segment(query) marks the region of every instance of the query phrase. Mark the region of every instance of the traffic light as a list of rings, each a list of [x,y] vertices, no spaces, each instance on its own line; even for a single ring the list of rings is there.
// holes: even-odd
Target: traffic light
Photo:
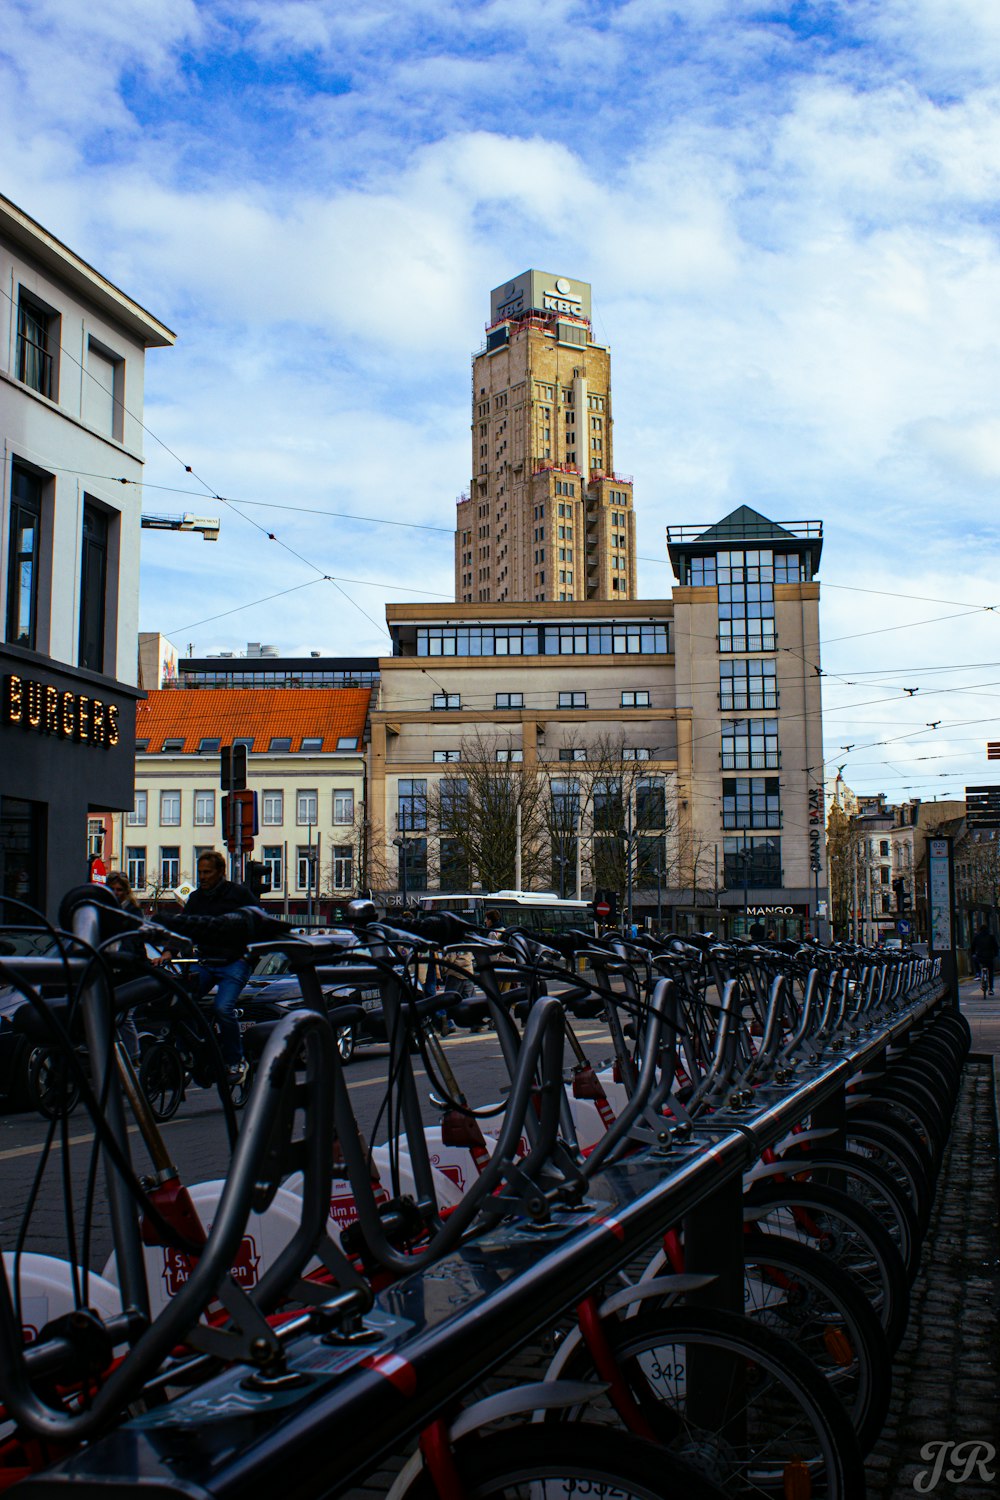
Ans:
[[[906,889],[906,883],[904,877],[900,877],[893,881],[893,887],[896,899],[896,906],[897,912],[901,914],[905,913],[910,909],[911,903],[911,898]]]
[[[342,901],[335,901],[331,906],[329,910],[329,918],[331,926],[340,927],[348,925],[347,920],[347,903]]]
[[[231,746],[221,747],[221,786],[224,791],[243,790],[247,787],[247,747],[245,743],[237,743]]]
[[[262,862],[251,860],[245,866],[245,882],[253,894],[257,897],[270,892],[272,888],[270,867]]]

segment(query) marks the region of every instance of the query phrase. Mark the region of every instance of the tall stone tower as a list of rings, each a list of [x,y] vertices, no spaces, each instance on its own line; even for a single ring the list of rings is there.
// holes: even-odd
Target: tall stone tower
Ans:
[[[615,474],[609,349],[592,341],[590,284],[531,269],[493,291],[485,345],[473,358],[472,403],[472,475],[469,495],[458,502],[455,547],[455,589],[457,602],[627,600],[636,597],[635,532],[631,479]]]

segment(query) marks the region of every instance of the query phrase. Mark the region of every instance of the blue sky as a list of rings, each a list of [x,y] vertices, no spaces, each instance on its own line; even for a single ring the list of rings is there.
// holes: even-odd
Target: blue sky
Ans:
[[[469,481],[469,355],[480,344],[490,288],[532,264],[592,282],[596,336],[613,346],[617,469],[634,475],[643,595],[668,594],[664,526],[712,521],[744,502],[779,520],[822,518],[827,752],[857,790],[934,797],[988,778],[983,742],[999,736],[1000,648],[997,495],[1000,466],[1000,244],[1000,12],[975,0],[872,0],[760,6],[733,0],[411,0],[210,0],[6,1],[0,51],[0,137],[6,142],[3,191],[178,331],[178,345],[147,360],[146,424],[216,492],[256,504],[225,508],[219,544],[146,533],[141,622],[202,653],[270,640],[287,652],[377,653],[385,600],[452,595],[452,506]],[[150,439],[146,509],[218,511],[176,461]],[[422,530],[315,514],[334,511],[417,524]]]

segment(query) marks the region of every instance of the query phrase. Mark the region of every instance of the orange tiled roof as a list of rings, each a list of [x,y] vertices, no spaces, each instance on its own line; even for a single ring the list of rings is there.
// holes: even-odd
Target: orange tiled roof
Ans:
[[[361,746],[371,695],[370,688],[319,689],[251,689],[163,689],[149,693],[147,700],[137,705],[136,740],[148,740],[148,753],[161,753],[164,740],[181,740],[184,753],[197,753],[201,739],[219,739],[224,746],[237,738],[253,738],[253,751],[266,753],[273,739],[289,738],[292,752],[299,752],[303,738],[322,738],[322,751],[336,751],[340,738],[355,738]]]

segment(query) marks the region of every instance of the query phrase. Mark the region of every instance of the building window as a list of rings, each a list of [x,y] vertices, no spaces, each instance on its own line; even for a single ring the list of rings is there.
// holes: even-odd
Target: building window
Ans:
[[[86,370],[83,381],[83,418],[86,423],[102,434],[121,442],[123,435],[124,394],[124,360],[90,339],[88,343]]]
[[[880,840],[879,847],[879,852],[881,858],[889,858],[890,846],[888,840]]]
[[[215,794],[213,790],[196,790],[194,796],[194,825],[199,826],[213,826],[215,821]]]
[[[356,751],[358,742],[356,736],[344,736],[337,739],[337,751]]]
[[[721,757],[723,770],[749,770],[778,769],[780,762],[778,747],[778,721],[752,719],[725,721],[722,725],[722,746]]]
[[[300,891],[317,891],[317,875],[318,851],[315,845],[309,846],[298,846],[296,850],[296,888]]]
[[[140,890],[146,887],[146,846],[126,846],[126,873],[129,884],[133,890]]]
[[[622,751],[622,759],[626,761],[637,761],[648,760],[652,758],[652,750],[648,747],[625,747]]]
[[[296,823],[300,826],[315,826],[318,820],[318,793],[314,790],[299,790],[296,794]]]
[[[460,694],[456,693],[439,692],[434,694],[432,700],[432,708],[435,710],[447,710],[460,709],[461,705]]]
[[[723,827],[729,829],[745,828],[749,829],[776,828],[781,826],[779,784],[778,778],[738,778],[723,780]]]
[[[275,826],[283,824],[283,790],[266,790],[262,793],[261,806],[261,823],[266,826]]]
[[[422,830],[427,828],[427,813],[426,798],[427,784],[425,779],[401,778],[398,783],[397,827],[401,831]]]
[[[719,665],[720,675],[720,710],[773,709],[777,707],[778,697],[776,686],[776,664],[774,660],[722,660]]]
[[[523,763],[523,749],[511,748],[505,749],[498,749],[495,753],[497,762],[504,763]]]
[[[176,887],[180,882],[180,850],[178,846],[160,846],[160,884],[162,888],[171,889]]]
[[[221,749],[221,740],[218,738],[203,738],[199,741],[198,750],[199,753],[219,753]]]
[[[105,828],[102,819],[88,819],[87,830],[87,847],[88,857],[99,857],[103,855],[104,850]]]
[[[15,463],[12,468],[6,635],[7,641],[35,650],[37,641],[37,617],[40,580],[40,564],[42,481],[37,475]]]
[[[650,690],[623,690],[621,694],[621,707],[650,707]]]
[[[496,709],[505,709],[522,708],[524,703],[523,692],[510,692],[508,693],[497,693],[495,699],[495,705]]]
[[[616,778],[595,780],[593,791],[593,824],[595,831],[614,832],[621,830],[624,825],[624,817],[621,781]]]
[[[435,749],[432,758],[434,763],[448,763],[460,761],[460,749]]]
[[[17,364],[18,379],[31,389],[54,401],[58,399],[59,318],[29,296],[22,289],[19,294]]]
[[[354,792],[350,789],[335,789],[333,793],[333,812],[332,821],[334,825],[345,825],[352,826],[354,822]]]
[[[336,890],[348,890],[353,888],[353,851],[350,845],[333,847],[332,863],[333,867],[333,885]]]
[[[169,738],[162,741],[162,753],[174,753],[183,752],[184,746],[184,740],[181,738]]]
[[[105,601],[108,596],[108,518],[106,512],[84,500],[84,533],[79,571],[79,663],[93,672],[103,672],[103,638],[105,634]]]
[[[300,753],[317,752],[321,752],[323,747],[323,741],[322,737],[306,737],[301,740],[300,749]]]
[[[263,846],[261,860],[270,874],[270,886],[272,892],[281,890],[283,886],[283,849],[281,845]]]
[[[195,845],[193,848],[193,858],[192,869],[196,876],[199,860],[205,855],[213,852],[213,845]]]
[[[273,737],[270,741],[269,748],[269,753],[289,753],[291,750],[291,737]]]
[[[635,825],[641,829],[664,829],[666,825],[666,799],[665,784],[662,778],[649,776],[638,779],[635,786]]]
[[[558,697],[558,707],[563,708],[585,708],[587,704],[587,695],[585,691],[560,691]]]
[[[398,850],[398,879],[400,888],[405,889],[409,892],[427,889],[427,838],[417,838],[404,840]]]
[[[586,761],[587,757],[586,749],[581,747],[571,747],[567,748],[560,748],[558,752],[558,758],[560,762],[565,762]]]
[[[179,790],[169,790],[160,792],[160,826],[179,826],[181,822],[181,794]]]
[[[458,839],[442,837],[439,842],[439,889],[443,892],[469,891],[471,885],[471,875],[463,844]]]
[[[726,837],[723,841],[725,887],[735,891],[742,887],[753,888],[777,888],[781,886],[781,839],[746,840]]]

